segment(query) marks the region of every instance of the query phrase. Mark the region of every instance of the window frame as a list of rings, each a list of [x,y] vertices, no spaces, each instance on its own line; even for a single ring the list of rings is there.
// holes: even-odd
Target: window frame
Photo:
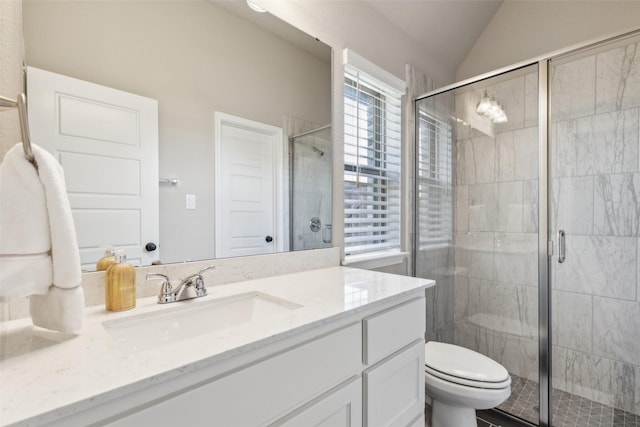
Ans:
[[[401,94],[389,100],[390,94],[386,92],[383,84],[379,89],[369,82],[363,83],[358,72],[353,77],[353,73],[345,72],[344,85],[345,120],[349,116],[347,102],[354,104],[351,109],[356,111],[356,126],[360,126],[359,109],[363,102],[359,101],[358,92],[372,98],[374,102],[365,101],[366,105],[374,110],[372,123],[366,125],[366,131],[374,136],[367,141],[372,140],[371,145],[367,144],[367,161],[374,164],[364,165],[360,162],[361,157],[359,152],[355,154],[345,152],[343,169],[345,186],[344,199],[345,245],[344,249],[346,258],[379,253],[400,252],[402,226],[401,195],[402,190],[401,175]],[[349,218],[358,213],[347,213],[347,209],[352,210],[357,208],[357,203],[347,204],[347,197],[355,192],[360,174],[364,175],[373,180],[367,186],[383,190],[372,196],[374,200],[384,213],[379,214],[369,213],[371,221],[362,221],[369,225],[376,225],[371,232],[359,231],[353,234],[373,237],[360,246],[355,242],[349,242]],[[390,143],[389,128],[389,107],[397,109],[397,126],[398,130],[397,147]],[[392,171],[394,163],[389,159],[394,156],[388,152],[398,149],[397,172]],[[345,148],[347,144],[347,137],[356,139],[354,144],[357,148],[363,138],[347,134],[345,124]],[[356,175],[356,183],[347,179],[347,174]],[[355,156],[354,162],[347,162],[347,156]],[[366,208],[361,215],[366,215],[372,208]],[[395,172],[398,178],[391,177]],[[392,185],[397,185],[392,190]]]

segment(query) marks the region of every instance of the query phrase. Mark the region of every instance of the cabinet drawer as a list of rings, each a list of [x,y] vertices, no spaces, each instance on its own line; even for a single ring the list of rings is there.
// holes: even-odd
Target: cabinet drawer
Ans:
[[[362,426],[362,380],[360,376],[345,385],[340,386],[303,407],[281,421],[277,422],[272,426],[299,427],[357,427]]]
[[[265,425],[281,417],[316,396],[356,374],[362,368],[361,343],[361,323],[356,323],[268,358],[228,375],[188,390],[113,422],[110,426],[138,426],[145,425],[164,426],[187,425],[252,426]]]
[[[425,298],[419,298],[365,319],[363,323],[364,331],[364,364],[372,365],[387,356],[411,343],[417,339],[424,338],[426,317]]]
[[[365,372],[364,377],[364,388],[366,392],[364,414],[365,412],[365,423],[368,427],[387,426],[408,426],[420,411],[424,411],[425,399],[424,370],[424,340],[418,340],[397,354],[387,359]]]

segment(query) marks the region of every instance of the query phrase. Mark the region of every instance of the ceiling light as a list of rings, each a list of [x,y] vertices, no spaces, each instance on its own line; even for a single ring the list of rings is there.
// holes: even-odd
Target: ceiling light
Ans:
[[[491,106],[490,100],[486,91],[483,97],[477,106],[477,112],[479,115],[486,116],[490,110]]]
[[[485,91],[484,95],[478,104],[476,110],[478,114],[484,117],[490,119],[494,123],[504,123],[508,122],[506,114],[501,106],[494,97],[489,98],[487,91]]]
[[[268,11],[267,10],[250,0],[246,0],[248,6],[253,10],[260,13],[264,13]]]

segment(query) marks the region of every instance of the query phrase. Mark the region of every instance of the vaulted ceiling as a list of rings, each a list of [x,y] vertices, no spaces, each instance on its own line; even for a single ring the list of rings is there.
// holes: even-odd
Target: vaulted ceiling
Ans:
[[[424,47],[425,52],[435,56],[438,61],[442,61],[445,69],[457,70],[504,0],[319,0],[327,3],[325,7],[330,7],[333,1],[352,1],[361,3],[363,7],[370,7],[390,23],[416,42]],[[262,14],[257,14],[248,8],[245,0],[212,0],[216,5],[266,28],[295,43],[301,43],[293,30]],[[314,49],[313,43],[307,42],[306,49]]]
[[[502,3],[502,0],[359,0],[367,3],[418,43],[424,46],[426,51],[433,53],[451,69],[457,69],[482,33]]]

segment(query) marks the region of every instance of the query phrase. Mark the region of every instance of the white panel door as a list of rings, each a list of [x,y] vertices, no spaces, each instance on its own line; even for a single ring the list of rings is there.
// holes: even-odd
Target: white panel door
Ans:
[[[104,255],[104,246],[110,246],[124,250],[130,263],[147,265],[159,258],[159,250],[148,252],[144,246],[151,241],[159,246],[158,184],[158,106],[155,100],[31,67],[27,67],[28,109],[32,141],[53,154],[62,165],[77,233],[83,269],[93,270],[98,259]]]
[[[283,240],[281,227],[278,220],[282,215],[280,207],[282,196],[282,160],[283,132],[280,128],[220,113],[215,113],[216,139],[216,180],[215,191],[216,199],[215,238],[216,258],[271,253],[282,250]]]

